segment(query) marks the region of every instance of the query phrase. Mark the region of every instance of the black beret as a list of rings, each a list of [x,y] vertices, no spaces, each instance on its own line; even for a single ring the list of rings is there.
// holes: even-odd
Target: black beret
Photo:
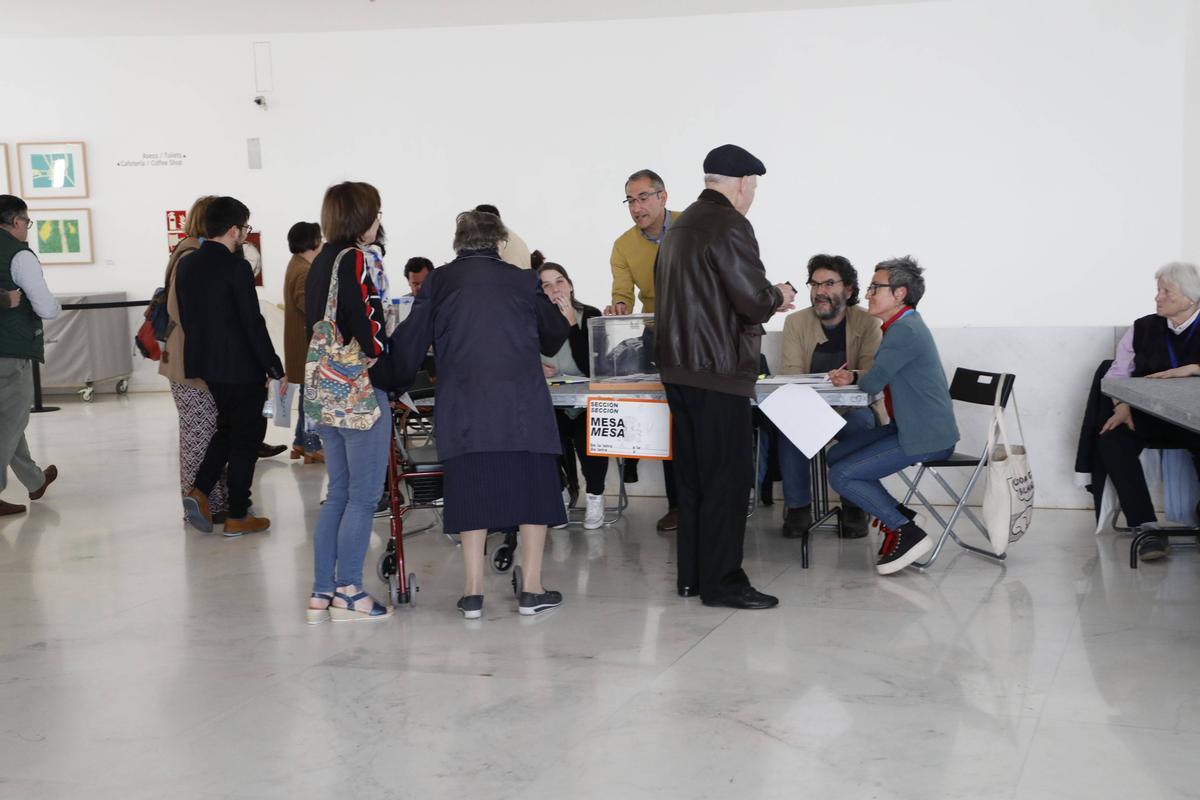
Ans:
[[[733,177],[742,177],[752,175],[765,175],[766,169],[761,161],[743,148],[732,144],[725,144],[714,149],[708,153],[703,162],[703,169],[705,173]]]

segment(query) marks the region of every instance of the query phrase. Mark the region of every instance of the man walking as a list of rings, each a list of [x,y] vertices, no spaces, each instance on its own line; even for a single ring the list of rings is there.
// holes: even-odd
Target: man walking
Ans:
[[[226,465],[229,497],[224,535],[230,537],[268,530],[271,521],[249,513],[251,489],[258,449],[267,428],[263,415],[268,377],[286,382],[282,365],[273,347],[259,307],[252,276],[235,252],[251,230],[248,208],[233,197],[219,197],[207,209],[204,227],[207,239],[177,265],[176,289],[185,341],[185,377],[204,379],[217,406],[217,428],[183,504],[189,522],[201,531],[212,532],[212,520],[206,498]]]
[[[61,312],[61,306],[47,288],[40,263],[27,242],[32,224],[25,201],[11,195],[0,195],[0,291],[7,301],[0,313],[0,494],[6,489],[9,467],[27,489],[31,500],[39,500],[59,473],[53,464],[43,470],[32,460],[25,434],[34,398],[33,361],[44,363],[44,341],[42,320],[56,318]],[[24,513],[27,506],[0,501],[0,516]]]
[[[778,599],[753,589],[742,565],[747,504],[753,478],[751,402],[758,373],[762,326],[774,313],[792,309],[795,290],[787,283],[772,286],[766,278],[752,226],[745,216],[753,202],[758,176],[766,174],[762,162],[740,147],[727,144],[712,150],[704,160],[705,190],[671,225],[660,247],[654,275],[658,361],[670,408],[679,509],[677,544],[677,590],[681,597],[700,595],[704,604],[752,610],[777,606]]]

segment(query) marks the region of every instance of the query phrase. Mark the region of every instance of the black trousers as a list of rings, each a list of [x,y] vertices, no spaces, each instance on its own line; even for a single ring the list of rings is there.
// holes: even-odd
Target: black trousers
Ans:
[[[1132,415],[1135,430],[1131,431],[1123,425],[1100,436],[1098,454],[1116,490],[1128,525],[1135,526],[1156,521],[1156,516],[1139,458],[1144,448],[1189,450],[1200,475],[1200,435],[1134,409]]]
[[[193,483],[195,488],[206,494],[210,491],[227,465],[228,505],[228,516],[232,518],[244,518],[250,506],[251,487],[257,458],[257,450],[265,435],[267,422],[262,414],[267,394],[265,383],[247,384],[208,383],[217,408],[217,427]]]
[[[599,495],[604,494],[609,458],[588,456],[586,445],[586,414],[580,414],[573,419],[559,408],[555,412],[560,438],[571,445],[570,451],[564,446],[563,462],[570,460],[569,469],[567,463],[562,464],[568,476],[574,473],[574,459],[577,455],[581,466],[585,482],[585,490],[588,494]]]
[[[678,497],[677,564],[677,588],[698,588],[703,599],[715,600],[749,585],[749,580],[742,568],[743,548],[749,495],[753,481],[751,404],[749,398],[674,384],[666,384],[665,389],[672,417],[674,474]]]

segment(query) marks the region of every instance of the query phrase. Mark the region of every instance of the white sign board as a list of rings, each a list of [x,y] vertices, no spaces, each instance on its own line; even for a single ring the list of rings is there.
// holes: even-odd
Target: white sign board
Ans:
[[[671,456],[671,421],[668,405],[665,400],[589,396],[587,402],[587,455],[594,456],[669,460]]]

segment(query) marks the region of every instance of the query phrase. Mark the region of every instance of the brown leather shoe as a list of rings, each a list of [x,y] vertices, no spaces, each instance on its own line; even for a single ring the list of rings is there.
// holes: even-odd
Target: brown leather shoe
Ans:
[[[304,464],[319,463],[325,463],[325,457],[322,451],[304,451]]]
[[[289,457],[290,460],[297,460],[302,458],[305,454],[304,448],[298,445],[293,445],[290,452]]]
[[[183,496],[183,505],[186,520],[194,527],[202,532],[210,533],[214,530],[207,496],[194,487]]]
[[[678,526],[677,513],[676,509],[671,509],[664,516],[657,521],[656,528],[659,531],[671,531],[676,530]]]
[[[256,516],[248,512],[243,518],[227,518],[224,523],[223,535],[230,538],[242,536],[247,533],[265,532],[270,526],[269,518]]]
[[[12,515],[25,513],[27,509],[25,505],[15,504],[10,503],[0,500],[0,516]]]
[[[51,465],[43,471],[44,477],[44,481],[40,488],[29,494],[30,499],[35,501],[40,500],[45,493],[48,487],[58,476],[58,471],[56,465]]]

